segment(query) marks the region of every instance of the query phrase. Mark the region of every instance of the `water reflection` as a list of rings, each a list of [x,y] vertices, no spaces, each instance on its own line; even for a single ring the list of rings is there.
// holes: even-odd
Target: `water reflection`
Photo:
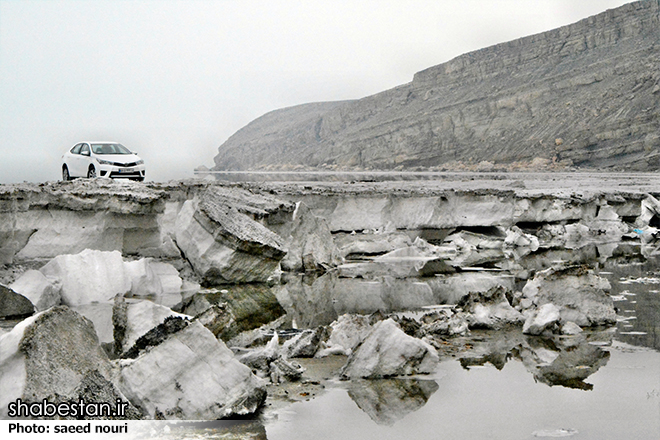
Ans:
[[[556,386],[585,390],[592,390],[594,386],[584,381],[607,363],[610,357],[610,353],[597,346],[588,343],[584,337],[579,337],[555,340],[539,338],[527,338],[527,344],[519,347],[511,353],[514,357],[522,361],[526,368],[534,377],[536,381],[552,386]]]
[[[210,289],[196,293],[186,299],[177,307],[177,311],[193,316],[196,316],[206,310],[212,305],[227,304],[230,312],[231,323],[222,333],[217,335],[220,339],[229,340],[241,333],[256,329],[263,325],[273,322],[285,316],[286,312],[278,300],[272,288],[265,284],[247,284],[241,285],[224,286],[218,289]]]
[[[348,393],[344,382],[329,386],[327,392],[312,400],[293,404],[265,422],[268,438],[272,440],[321,438],[338,440],[358,438],[384,439],[432,439],[450,437],[465,439],[530,439],[544,436],[548,438],[574,433],[581,439],[660,439],[660,421],[658,417],[660,378],[657,373],[660,366],[660,353],[652,350],[631,347],[614,341],[613,346],[601,349],[610,353],[607,365],[588,378],[595,385],[591,391],[541,384],[534,381],[522,362],[512,356],[501,371],[491,367],[465,369],[453,358],[444,359],[439,368],[440,377],[432,375],[439,387],[422,406],[391,424],[378,423],[364,411]],[[377,397],[372,402],[382,402]]]
[[[586,335],[564,336],[556,336],[551,338],[523,335],[520,331],[511,330],[489,335],[474,335],[468,344],[470,348],[459,357],[460,364],[466,369],[483,366],[489,363],[499,370],[503,369],[506,363],[512,360],[520,361],[533,376],[535,381],[551,386],[557,386],[585,390],[593,390],[593,385],[583,381],[607,364],[610,357],[610,352],[602,348],[612,343],[614,333],[610,331],[593,331]]]
[[[350,382],[348,394],[357,405],[364,412],[377,424],[390,426],[404,418],[409,414],[422,408],[427,402],[432,394],[438,390],[438,384],[433,380],[405,379],[382,379],[378,380],[363,380]]]
[[[327,273],[319,277],[311,276],[285,275],[283,284],[274,288],[277,298],[294,320],[299,328],[315,328],[322,325],[328,325],[339,316],[346,313],[369,314],[379,311],[387,313],[419,310],[427,306],[441,304],[454,304],[470,291],[484,291],[499,284],[512,289],[515,283],[510,275],[490,272],[464,272],[453,274],[445,274],[433,277],[399,279],[388,277],[379,277],[375,279],[351,278],[343,278],[334,273]]]
[[[649,246],[626,242],[604,244],[589,244],[575,249],[557,248],[541,248],[517,259],[511,257],[489,264],[489,268],[464,268],[455,273],[440,273],[433,276],[400,278],[385,276],[345,278],[333,272],[317,276],[287,274],[283,275],[283,284],[273,287],[274,294],[295,323],[300,328],[315,328],[322,325],[327,325],[345,313],[369,314],[378,311],[385,313],[411,311],[418,311],[427,306],[442,304],[454,304],[470,291],[485,291],[494,286],[501,285],[513,290],[521,290],[527,280],[533,273],[558,264],[587,264],[597,268],[601,275],[609,280],[612,286],[611,294],[617,298],[623,293],[630,292],[616,303],[620,320],[618,338],[628,343],[660,349],[660,283],[660,257],[647,255]]]
[[[612,285],[611,293],[614,298],[618,316],[617,332],[617,339],[633,345],[649,347],[660,351],[660,262],[658,256],[652,258],[633,261],[624,261],[623,264],[615,260],[610,260],[603,266],[603,270],[609,272],[607,276]]]
[[[536,383],[579,390],[590,391],[594,389],[594,385],[587,382],[587,378],[606,365],[610,359],[610,351],[606,348],[612,344],[614,332],[607,330],[596,330],[573,336],[540,337],[523,335],[518,328],[495,332],[477,331],[470,337],[456,338],[462,346],[463,352],[459,354],[457,360],[465,371],[483,367],[489,364],[502,371],[509,362],[519,363],[524,366],[524,370],[532,375]],[[358,380],[349,382],[346,386],[349,397],[378,425],[391,426],[425,406],[431,397],[439,388],[436,380],[415,378],[395,378],[376,380]],[[452,357],[446,356],[444,361],[453,362]]]

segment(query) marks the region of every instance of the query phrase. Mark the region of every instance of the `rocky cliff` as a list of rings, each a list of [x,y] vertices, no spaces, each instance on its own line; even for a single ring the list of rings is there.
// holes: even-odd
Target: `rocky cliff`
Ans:
[[[327,169],[408,169],[416,167],[451,169],[482,169],[539,166],[552,169],[570,166],[635,170],[653,170],[660,162],[660,0],[646,0],[629,4],[554,30],[475,51],[417,73],[411,82],[379,94],[352,101],[307,104],[266,114],[240,130],[221,146],[215,160],[215,170],[292,169],[297,166]]]

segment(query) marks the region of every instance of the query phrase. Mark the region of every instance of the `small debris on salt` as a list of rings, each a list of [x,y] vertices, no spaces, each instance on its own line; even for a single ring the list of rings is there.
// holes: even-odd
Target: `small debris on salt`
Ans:
[[[550,437],[555,438],[572,436],[578,433],[578,431],[574,429],[556,429],[554,430],[538,430],[533,432],[532,435],[536,437]]]

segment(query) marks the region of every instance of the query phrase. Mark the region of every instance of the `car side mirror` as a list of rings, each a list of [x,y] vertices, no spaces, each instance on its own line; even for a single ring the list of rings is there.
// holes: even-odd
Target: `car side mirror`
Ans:
[[[90,156],[90,152],[89,151],[85,151],[80,154],[87,156]]]

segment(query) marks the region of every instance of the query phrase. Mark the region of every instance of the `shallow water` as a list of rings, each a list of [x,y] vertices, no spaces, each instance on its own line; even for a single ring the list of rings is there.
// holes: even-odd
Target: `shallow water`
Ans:
[[[545,338],[523,336],[519,330],[504,332],[473,332],[470,350],[443,358],[434,375],[401,379],[330,382],[326,392],[309,401],[297,402],[262,418],[269,439],[422,439],[523,439],[568,437],[578,439],[660,439],[660,263],[656,257],[642,258],[637,247],[624,256],[589,261],[576,257],[577,262],[598,263],[600,274],[610,280],[620,322],[612,328],[588,330],[581,336]],[[285,295],[282,291],[276,293],[297,323],[305,328],[326,324],[342,313],[369,313],[386,307],[391,311],[410,310],[413,315],[421,306],[449,302],[448,285],[460,290],[471,282],[443,284],[443,288],[429,288],[429,279],[352,280],[321,277],[290,285]],[[495,272],[475,281],[481,283],[492,277],[507,277],[506,273]],[[582,250],[580,255],[593,255]]]
[[[338,383],[323,396],[308,402],[295,403],[264,424],[269,439],[399,439],[403,438],[430,439],[448,438],[457,439],[523,439],[566,436],[582,439],[657,439],[660,435],[660,352],[616,343],[606,349],[610,356],[607,365],[588,378],[594,388],[588,391],[560,386],[551,386],[535,381],[520,361],[510,361],[501,371],[488,364],[482,368],[464,369],[455,359],[442,362],[435,375],[417,380],[434,384],[438,387],[424,404],[424,399],[409,397],[415,403],[403,402],[404,397],[395,393],[384,393],[388,398],[366,404],[351,394],[350,388],[356,384]],[[379,381],[364,382],[360,386],[367,390]]]

